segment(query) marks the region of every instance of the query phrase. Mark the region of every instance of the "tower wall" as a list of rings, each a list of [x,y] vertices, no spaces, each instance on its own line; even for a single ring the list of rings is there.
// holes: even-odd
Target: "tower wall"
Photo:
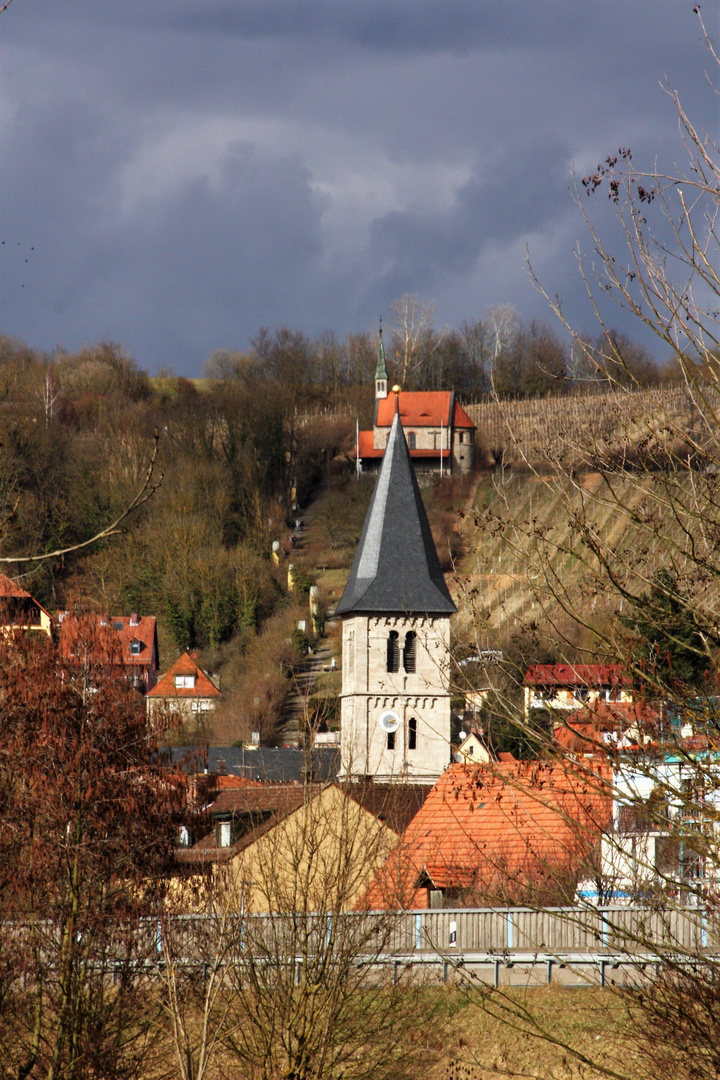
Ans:
[[[372,776],[377,779],[434,783],[448,765],[450,758],[450,697],[448,685],[449,643],[449,620],[448,616],[357,615],[345,618],[343,625],[343,689],[341,697],[341,775],[357,777]],[[392,740],[394,746],[388,747],[388,734],[378,724],[380,716],[389,709],[396,713],[401,723]],[[388,640],[391,633],[398,634],[399,671],[388,671]],[[408,632],[415,635],[415,671],[405,670],[404,649]]]

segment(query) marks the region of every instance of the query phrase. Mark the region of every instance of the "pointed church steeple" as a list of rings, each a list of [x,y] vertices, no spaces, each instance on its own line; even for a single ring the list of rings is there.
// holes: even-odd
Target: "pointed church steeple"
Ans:
[[[399,415],[396,411],[380,471],[348,582],[336,611],[337,615],[386,613],[449,616],[457,611],[446,586]]]
[[[388,377],[386,367],[383,339],[382,320],[380,317],[378,356],[375,375],[375,394],[376,400],[388,398]]]

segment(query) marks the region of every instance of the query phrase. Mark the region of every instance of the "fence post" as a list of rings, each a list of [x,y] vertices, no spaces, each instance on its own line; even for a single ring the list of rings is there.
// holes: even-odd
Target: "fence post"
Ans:
[[[420,913],[415,914],[415,949],[419,951],[421,948],[422,939],[421,937],[422,917]]]
[[[507,937],[506,946],[509,951],[513,948],[513,928],[512,911],[508,909],[506,927]]]

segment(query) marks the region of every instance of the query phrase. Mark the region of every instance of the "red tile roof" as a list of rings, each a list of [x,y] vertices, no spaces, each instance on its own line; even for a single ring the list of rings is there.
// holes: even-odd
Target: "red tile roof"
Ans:
[[[121,663],[125,666],[140,668],[153,668],[157,658],[156,618],[152,616],[121,615],[105,616],[78,616],[66,614],[61,619],[59,644],[61,653],[67,656],[72,655],[75,642],[81,627],[89,620],[97,629],[100,640],[107,635],[108,644],[118,651]],[[132,651],[131,646],[138,642],[138,651]]]
[[[460,404],[456,402],[454,406],[453,417],[453,428],[475,428],[475,424],[468,414]]]
[[[399,397],[399,410],[403,427],[439,427],[442,422],[447,428],[452,418],[452,427],[474,428],[475,425],[464,409],[456,402],[451,413],[451,405],[454,396],[451,391],[426,391],[424,392],[400,392]],[[391,391],[386,399],[380,399],[377,404],[376,427],[390,427],[395,414],[395,395]]]
[[[467,903],[548,903],[571,899],[578,876],[587,873],[586,863],[597,844],[601,830],[609,825],[612,814],[610,768],[600,763],[589,765],[564,761],[507,762],[485,765],[453,765],[444,773],[410,824],[398,847],[374,880],[365,903],[373,907],[427,906],[427,888],[465,890]]]
[[[591,688],[621,685],[626,686],[631,685],[631,680],[622,665],[612,664],[599,665],[587,664],[537,664],[529,668],[524,679],[524,685],[555,687],[587,686]]]
[[[223,696],[207,675],[186,651],[159,680],[155,686],[148,692],[147,696],[153,698],[219,698]],[[175,682],[175,676],[195,676],[195,687],[176,687]]]

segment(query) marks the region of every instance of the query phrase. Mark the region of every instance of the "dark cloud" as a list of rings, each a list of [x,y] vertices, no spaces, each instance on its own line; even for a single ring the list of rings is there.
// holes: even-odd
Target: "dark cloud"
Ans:
[[[64,1],[62,5],[14,4],[0,18],[0,237],[16,243],[0,247],[0,332],[24,337],[37,348],[113,337],[134,351],[141,363],[196,373],[214,347],[243,347],[259,325],[287,323],[314,332],[369,326],[404,291],[436,299],[439,322],[479,318],[488,304],[512,302],[528,317],[546,311],[523,266],[527,244],[551,291],[559,289],[578,318],[587,318],[572,252],[583,226],[568,191],[572,164],[583,173],[619,145],[629,144],[645,165],[682,156],[672,105],[658,85],[666,72],[702,128],[715,126],[715,100],[704,84],[705,54],[690,2],[657,0],[653,3],[502,0],[317,0],[196,4],[184,0]],[[603,229],[611,227],[611,206],[593,203]]]

